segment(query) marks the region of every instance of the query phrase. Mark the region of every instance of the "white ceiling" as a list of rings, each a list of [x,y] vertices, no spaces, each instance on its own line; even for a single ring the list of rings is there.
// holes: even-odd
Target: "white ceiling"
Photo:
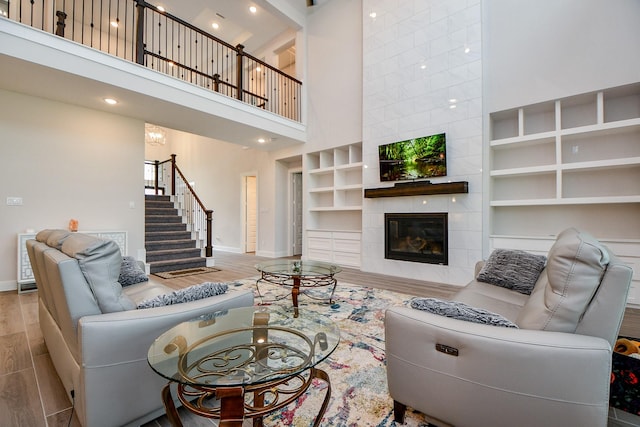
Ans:
[[[244,45],[246,51],[251,53],[256,51],[263,45],[289,29],[291,24],[270,10],[269,4],[263,1],[243,0],[153,0],[148,3],[164,7],[166,12],[192,24],[201,29],[235,46],[239,44]],[[253,5],[258,11],[254,14],[248,10]],[[214,22],[220,25],[218,29],[211,28]],[[307,0],[299,0],[300,4]]]

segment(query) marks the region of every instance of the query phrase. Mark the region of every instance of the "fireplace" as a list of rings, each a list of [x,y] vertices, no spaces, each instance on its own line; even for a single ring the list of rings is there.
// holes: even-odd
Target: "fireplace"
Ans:
[[[448,218],[447,213],[386,213],[385,218],[385,258],[442,265],[448,265],[448,247],[447,243],[448,227]]]

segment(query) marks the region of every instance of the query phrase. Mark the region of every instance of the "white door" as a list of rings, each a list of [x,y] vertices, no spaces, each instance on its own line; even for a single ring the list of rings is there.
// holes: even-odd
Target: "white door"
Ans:
[[[302,220],[303,212],[302,172],[296,172],[292,174],[292,216],[291,214],[292,222],[292,243],[293,251],[292,255],[302,255]]]
[[[257,206],[257,201],[256,176],[246,176],[245,179],[246,196],[245,205],[245,252],[256,252],[256,245],[257,213],[256,214]]]

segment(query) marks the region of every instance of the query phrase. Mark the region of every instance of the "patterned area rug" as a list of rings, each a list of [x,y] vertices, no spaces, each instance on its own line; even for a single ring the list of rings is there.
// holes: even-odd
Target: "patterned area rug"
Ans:
[[[315,311],[327,315],[339,325],[341,333],[340,343],[332,355],[318,366],[329,374],[332,386],[331,400],[320,425],[336,427],[367,426],[385,427],[400,426],[393,421],[393,402],[388,393],[386,378],[383,323],[385,308],[394,305],[405,305],[413,296],[353,285],[339,282],[331,304],[326,300],[315,299],[329,296],[326,288],[320,288],[311,295],[300,295],[299,308]],[[298,401],[264,419],[264,426],[312,426],[325,394],[326,384],[317,380]],[[291,299],[286,289],[274,285],[260,284],[260,294],[256,293],[255,278],[236,282],[238,288],[252,287],[256,296],[256,304],[292,306]],[[425,427],[429,425],[422,414],[407,409],[404,427]]]
[[[179,270],[164,272],[158,272],[153,274],[164,279],[170,279],[180,277],[195,275],[199,274],[210,273],[220,271],[220,269],[212,267],[198,267],[194,268]]]

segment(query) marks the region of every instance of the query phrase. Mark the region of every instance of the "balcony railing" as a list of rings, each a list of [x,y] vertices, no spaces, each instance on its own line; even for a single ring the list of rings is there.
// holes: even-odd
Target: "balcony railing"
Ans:
[[[9,18],[144,66],[239,100],[254,106],[296,121],[301,121],[301,82],[259,59],[245,52],[242,45],[233,46],[169,13],[163,12],[143,0],[14,0],[9,2]]]

